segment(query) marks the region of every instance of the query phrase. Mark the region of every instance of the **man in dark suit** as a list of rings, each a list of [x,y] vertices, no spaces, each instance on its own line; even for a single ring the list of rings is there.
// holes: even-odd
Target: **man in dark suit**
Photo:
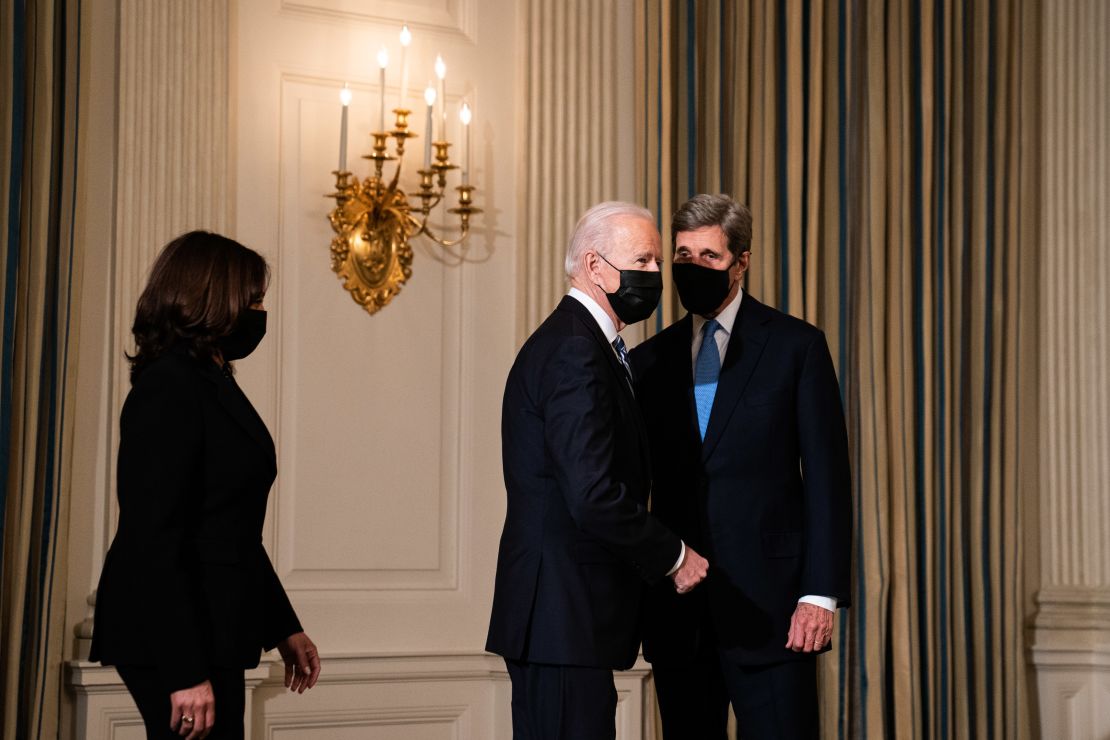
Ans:
[[[571,288],[555,310],[524,344],[509,374],[504,395],[502,423],[503,463],[508,502],[499,553],[487,649],[504,657],[512,683],[513,730],[515,740],[600,740],[615,737],[616,692],[611,670],[631,668],[639,650],[642,582],[666,582],[667,588],[684,594],[706,576],[707,562],[647,512],[650,482],[647,440],[632,389],[624,344],[618,333],[625,325],[645,319],[656,307],[661,291],[659,234],[649,211],[626,203],[603,203],[589,210],[577,224],[565,261]]]
[[[644,643],[645,657],[652,662],[665,738],[725,738],[728,704],[733,705],[741,738],[811,738],[817,736],[816,654],[829,650],[835,609],[849,605],[850,475],[846,432],[838,385],[824,334],[815,327],[765,306],[740,289],[750,259],[751,213],[727,196],[698,195],[679,208],[672,221],[675,284],[688,315],[631,352],[637,395],[647,425],[654,471],[653,513],[689,545],[704,553],[714,567],[703,587],[683,600],[658,587],[651,592]]]

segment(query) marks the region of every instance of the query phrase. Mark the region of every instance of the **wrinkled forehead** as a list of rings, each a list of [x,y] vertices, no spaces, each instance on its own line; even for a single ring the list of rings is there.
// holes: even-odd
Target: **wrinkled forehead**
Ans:
[[[675,234],[673,247],[676,249],[684,247],[692,251],[707,249],[718,252],[727,251],[728,243],[726,235],[720,226],[715,225],[689,231],[682,231]]]
[[[660,234],[652,221],[643,218],[630,216],[625,216],[614,219],[611,230],[611,249],[618,250],[630,257],[646,254],[657,255],[660,249]]]

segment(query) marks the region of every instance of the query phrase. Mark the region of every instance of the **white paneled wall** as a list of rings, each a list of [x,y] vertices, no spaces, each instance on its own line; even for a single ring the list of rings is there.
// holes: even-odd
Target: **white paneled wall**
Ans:
[[[255,355],[237,364],[240,381],[274,434],[280,463],[265,530],[266,546],[310,636],[323,651],[324,675],[318,687],[302,697],[286,693],[273,655],[247,677],[249,738],[483,739],[511,737],[508,680],[501,660],[483,652],[503,510],[499,424],[502,386],[526,325],[551,309],[564,288],[561,273],[531,269],[535,264],[560,265],[566,239],[580,212],[597,200],[632,196],[632,1],[564,4],[555,0],[183,0],[90,0],[90,8],[118,12],[115,48],[105,48],[102,30],[90,55],[118,63],[114,126],[100,148],[114,149],[113,238],[105,240],[108,288],[85,297],[85,310],[105,313],[107,356],[95,355],[101,385],[89,384],[85,402],[100,409],[79,459],[97,475],[74,486],[75,511],[93,511],[95,536],[81,539],[91,566],[70,586],[70,625],[87,638],[86,606],[115,523],[113,472],[119,407],[127,388],[123,351],[136,300],[154,256],[168,239],[191,227],[222,231],[265,254],[271,265],[268,335]],[[380,93],[375,53],[386,44],[393,60],[385,92],[390,109],[399,98],[400,23],[411,26],[409,101],[417,134],[424,135],[420,99],[437,53],[447,61],[448,138],[458,143],[457,107],[465,96],[475,110],[470,176],[479,208],[465,265],[445,264],[436,246],[416,239],[412,278],[389,306],[372,317],[355,304],[330,269],[328,213],[338,146],[341,85],[352,86],[347,163],[360,177],[368,174],[369,131],[377,127]],[[142,737],[135,710],[114,671],[81,660],[88,641],[79,640],[67,672],[75,734],[96,739]],[[647,665],[618,676],[620,738],[654,736]],[[401,185],[412,187],[424,139],[410,140]],[[453,216],[432,219],[449,228]]]

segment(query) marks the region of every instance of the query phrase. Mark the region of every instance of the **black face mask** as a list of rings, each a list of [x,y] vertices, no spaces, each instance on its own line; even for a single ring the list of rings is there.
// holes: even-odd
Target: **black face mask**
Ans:
[[[239,320],[232,333],[217,340],[217,346],[221,353],[224,361],[228,362],[244,358],[254,351],[266,333],[266,311],[248,308],[240,314]]]
[[[692,262],[674,263],[672,267],[672,274],[682,305],[691,313],[702,315],[715,311],[727,297],[731,289],[731,269],[735,261],[723,270],[705,267]]]
[[[597,253],[604,261],[620,273],[620,286],[615,293],[605,293],[614,312],[620,321],[627,325],[633,324],[648,318],[656,310],[662,293],[662,274],[657,271],[631,270],[618,268],[602,255]]]

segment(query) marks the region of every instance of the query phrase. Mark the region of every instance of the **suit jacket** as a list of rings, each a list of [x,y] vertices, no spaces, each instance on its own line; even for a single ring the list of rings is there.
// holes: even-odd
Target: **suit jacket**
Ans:
[[[590,312],[575,299],[567,296],[523,346],[507,378],[502,415],[502,450],[508,509],[499,550],[491,621],[486,649],[507,658],[542,663],[624,669],[634,664],[640,644],[640,608],[643,581],[658,579],[673,567],[681,548],[680,540],[646,512],[650,486],[647,440],[628,376]]]
[[[689,595],[679,596],[667,589],[653,590],[644,644],[648,660],[679,659],[693,654],[701,639],[711,639],[735,661],[752,666],[800,657],[784,647],[797,599],[806,594],[837,597],[840,606],[850,605],[851,490],[846,431],[838,384],[824,335],[816,327],[767,307],[745,293],[732,330],[703,444],[698,431],[691,358],[692,322],[690,314],[631,352],[638,398],[647,424],[654,467],[653,514],[710,561],[709,578]]]
[[[275,448],[266,427],[234,380],[213,362],[201,362],[176,349],[157,359],[140,374],[128,395],[121,414],[118,465],[119,526],[105,562],[98,587],[91,658],[107,664],[157,666],[168,691],[192,686],[208,678],[211,667],[251,668],[258,664],[261,652],[302,629],[261,542],[262,531],[269,489],[276,475]]]

